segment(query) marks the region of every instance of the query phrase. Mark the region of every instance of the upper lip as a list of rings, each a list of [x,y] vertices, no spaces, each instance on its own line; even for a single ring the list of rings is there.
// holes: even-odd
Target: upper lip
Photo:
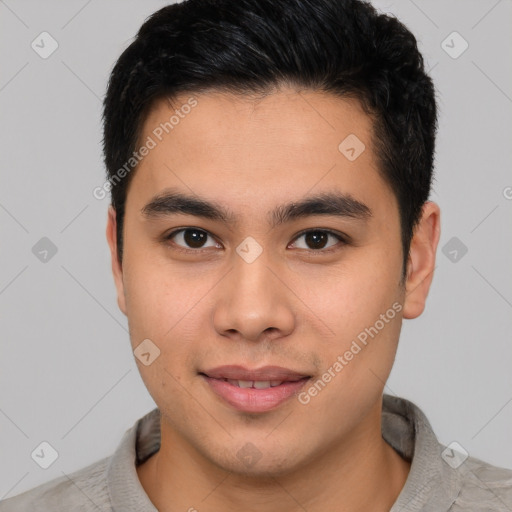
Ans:
[[[211,378],[220,379],[240,380],[249,381],[296,381],[311,376],[282,367],[276,366],[267,366],[251,370],[239,365],[225,365],[200,372]]]

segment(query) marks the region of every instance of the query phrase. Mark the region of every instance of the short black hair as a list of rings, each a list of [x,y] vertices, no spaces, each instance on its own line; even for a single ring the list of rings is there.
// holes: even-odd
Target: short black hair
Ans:
[[[134,40],[121,55],[111,73],[104,103],[104,133],[103,146],[112,204],[117,214],[118,259],[122,261],[124,206],[132,172],[121,180],[116,174],[129,160],[136,148],[147,113],[156,100],[163,97],[174,98],[182,93],[225,92],[243,95],[269,94],[283,86],[331,93],[340,97],[357,99],[373,121],[373,143],[383,179],[391,186],[399,206],[403,259],[402,284],[405,277],[411,239],[432,186],[437,113],[434,85],[426,70],[414,35],[393,16],[380,13],[368,2],[357,0],[189,0],[159,9],[145,21]]]

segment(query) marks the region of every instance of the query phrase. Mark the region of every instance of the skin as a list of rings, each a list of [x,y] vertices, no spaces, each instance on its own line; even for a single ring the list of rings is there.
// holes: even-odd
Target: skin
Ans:
[[[128,317],[132,349],[149,337],[161,353],[149,367],[136,360],[144,382],[162,414],[160,450],[136,469],[142,486],[159,511],[303,511],[388,511],[397,498],[411,468],[381,437],[382,392],[394,362],[403,317],[410,320],[422,314],[431,282],[440,232],[440,207],[427,201],[412,241],[406,283],[400,283],[402,259],[398,205],[393,192],[380,176],[371,141],[372,122],[355,100],[341,100],[325,93],[282,88],[259,100],[212,92],[194,96],[199,104],[140,162],[127,192],[122,266],[116,258],[116,212],[110,208],[107,229],[119,307]],[[216,396],[198,375],[198,371],[225,364],[239,364],[252,368],[276,364],[318,378],[345,352],[363,329],[374,324],[395,302],[403,308],[306,406],[293,397],[270,412],[240,413]],[[267,213],[279,205],[332,190],[347,193],[370,207],[373,215],[365,221],[316,214],[271,228]],[[156,195],[169,188],[220,203],[237,217],[236,225],[190,215],[177,214],[147,220],[140,211]],[[332,252],[310,246],[300,232],[306,229],[334,230],[352,238],[346,245],[331,236],[327,243]],[[210,233],[204,249],[188,248],[182,236],[166,241],[163,236],[188,225]],[[174,112],[168,101],[157,101],[143,125],[142,141]],[[355,134],[367,147],[352,163],[337,148],[348,134]],[[254,238],[264,251],[249,265],[235,250],[248,235]],[[262,458],[249,468],[236,455],[248,441],[258,448]],[[173,106],[184,104],[189,96],[182,96]]]

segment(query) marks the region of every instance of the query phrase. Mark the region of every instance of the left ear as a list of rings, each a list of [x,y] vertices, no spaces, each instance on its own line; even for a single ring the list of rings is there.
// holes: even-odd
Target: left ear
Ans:
[[[423,206],[421,218],[415,229],[411,243],[410,251],[408,261],[405,297],[404,301],[403,318],[412,319],[418,317],[424,310],[427,296],[432,282],[435,265],[436,256],[436,252],[440,236],[440,209],[438,205],[431,201],[427,201]]]

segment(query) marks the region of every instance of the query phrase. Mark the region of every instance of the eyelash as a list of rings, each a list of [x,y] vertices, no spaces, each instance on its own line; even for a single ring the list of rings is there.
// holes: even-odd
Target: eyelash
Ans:
[[[301,237],[310,233],[321,233],[333,236],[339,240],[337,241],[342,243],[340,248],[339,243],[326,249],[298,249],[303,251],[307,251],[313,254],[323,254],[335,252],[344,246],[350,243],[349,237],[328,229],[322,229],[315,228],[311,229],[308,229],[298,233],[292,241],[293,243]],[[167,235],[164,236],[164,241],[169,241],[178,234],[190,230],[195,230],[206,234],[215,239],[213,235],[204,229],[191,226],[182,228],[173,231]],[[212,248],[210,247],[204,249],[200,248],[196,249],[188,249],[178,245],[176,245],[172,248],[181,252],[198,254]]]

